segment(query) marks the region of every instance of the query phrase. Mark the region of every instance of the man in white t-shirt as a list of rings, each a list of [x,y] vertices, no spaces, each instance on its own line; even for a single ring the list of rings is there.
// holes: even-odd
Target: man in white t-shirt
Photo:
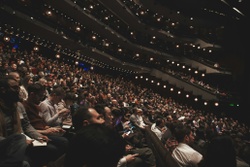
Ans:
[[[176,161],[179,165],[181,167],[197,167],[199,162],[203,159],[203,156],[197,151],[193,149],[193,148],[189,145],[193,143],[195,138],[193,133],[191,130],[191,129],[184,125],[176,127],[174,134],[178,142],[178,146],[173,150],[172,155],[172,156]]]

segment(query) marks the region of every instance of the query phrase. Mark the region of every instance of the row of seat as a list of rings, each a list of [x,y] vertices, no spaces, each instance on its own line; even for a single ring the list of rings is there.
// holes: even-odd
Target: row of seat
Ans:
[[[148,146],[151,148],[155,156],[156,160],[157,167],[178,167],[178,165],[176,161],[172,158],[171,154],[164,146],[164,145],[159,139],[156,135],[156,134],[151,131],[150,127],[146,127],[145,130],[145,135]]]

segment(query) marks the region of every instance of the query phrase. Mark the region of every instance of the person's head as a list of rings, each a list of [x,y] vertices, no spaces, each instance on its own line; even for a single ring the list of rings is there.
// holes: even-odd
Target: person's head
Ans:
[[[102,115],[100,114],[93,108],[82,106],[80,106],[72,116],[72,122],[73,126],[75,129],[77,131],[83,127],[92,124],[104,124],[105,122]]]
[[[53,86],[53,80],[51,78],[47,78],[47,82],[46,86],[49,88],[52,88]]]
[[[157,126],[161,128],[165,126],[165,120],[163,118],[159,117],[155,120],[156,126]]]
[[[125,151],[125,142],[123,138],[115,131],[101,124],[91,124],[80,130],[72,139],[68,148],[66,152],[64,163],[64,167],[116,167],[120,158],[124,155]]]
[[[176,138],[176,140],[180,143],[192,144],[194,142],[195,138],[195,137],[190,127],[187,127],[189,126],[179,124],[179,125],[175,127],[174,134]]]
[[[123,108],[111,107],[111,110],[113,117],[114,115],[114,119],[120,118],[122,116],[123,112],[123,110],[122,112]]]
[[[155,115],[155,111],[156,110],[152,109],[150,110],[149,111],[150,116],[151,115]]]
[[[44,78],[40,78],[38,81],[40,84],[46,87],[47,85],[47,80]]]
[[[20,84],[21,80],[20,74],[17,72],[10,72],[9,75],[11,77],[17,81],[18,83],[19,84]]]
[[[62,100],[65,96],[65,89],[64,91],[63,87],[59,86],[54,86],[51,92],[50,93],[49,97],[51,101],[55,104],[58,104],[61,100],[62,102]]]
[[[122,119],[124,121],[129,121],[131,116],[130,110],[128,109],[124,109],[126,110],[122,110],[124,111]]]
[[[67,91],[64,98],[63,99],[67,106],[71,106],[76,100],[76,96],[75,93],[71,92],[72,91]]]
[[[26,77],[25,75],[22,81],[22,84],[26,89],[28,85],[33,84],[33,79],[30,75],[26,75]]]
[[[172,121],[173,123],[173,117],[170,115],[167,116],[167,121],[171,123]]]
[[[11,69],[12,71],[16,71],[17,69],[17,64],[16,63],[12,63],[11,65]]]
[[[39,83],[34,83],[29,85],[28,85],[27,89],[28,93],[28,101],[34,103],[38,105],[44,98],[45,96],[45,87]]]
[[[114,117],[112,113],[110,108],[108,106],[101,104],[97,104],[95,107],[96,111],[103,116],[103,117],[105,121],[105,125],[110,126],[110,127],[113,126],[113,121]]]
[[[133,109],[133,113],[137,115],[143,115],[143,113],[142,109],[136,107]]]
[[[14,78],[9,76],[6,76],[0,79],[0,99],[4,101],[9,104],[12,104],[18,102],[20,100],[19,95],[19,93],[20,89],[19,84]]]
[[[221,166],[230,167],[236,167],[236,152],[233,141],[231,137],[227,135],[219,135],[215,137],[214,137],[211,141],[207,148],[207,151],[205,155],[205,163],[206,167],[223,167]]]

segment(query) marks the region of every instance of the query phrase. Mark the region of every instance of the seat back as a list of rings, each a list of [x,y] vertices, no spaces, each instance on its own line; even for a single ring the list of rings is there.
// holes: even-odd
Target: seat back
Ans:
[[[171,155],[171,153],[167,150],[163,144],[159,139],[154,132],[151,131],[150,127],[146,127],[145,130],[145,135],[148,145],[152,150],[156,158],[157,167],[179,167],[177,162],[175,161]]]

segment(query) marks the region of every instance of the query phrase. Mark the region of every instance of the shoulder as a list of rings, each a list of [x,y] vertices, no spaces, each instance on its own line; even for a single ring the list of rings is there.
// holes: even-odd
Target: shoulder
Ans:
[[[19,109],[24,110],[25,110],[24,106],[22,102],[17,102],[17,109],[21,110]]]
[[[130,117],[130,119],[136,118],[135,117],[135,115],[133,113]]]
[[[46,99],[42,101],[39,103],[39,106],[48,106],[49,104],[48,100]]]
[[[151,130],[155,129],[156,127],[156,123],[153,123],[151,126]]]

